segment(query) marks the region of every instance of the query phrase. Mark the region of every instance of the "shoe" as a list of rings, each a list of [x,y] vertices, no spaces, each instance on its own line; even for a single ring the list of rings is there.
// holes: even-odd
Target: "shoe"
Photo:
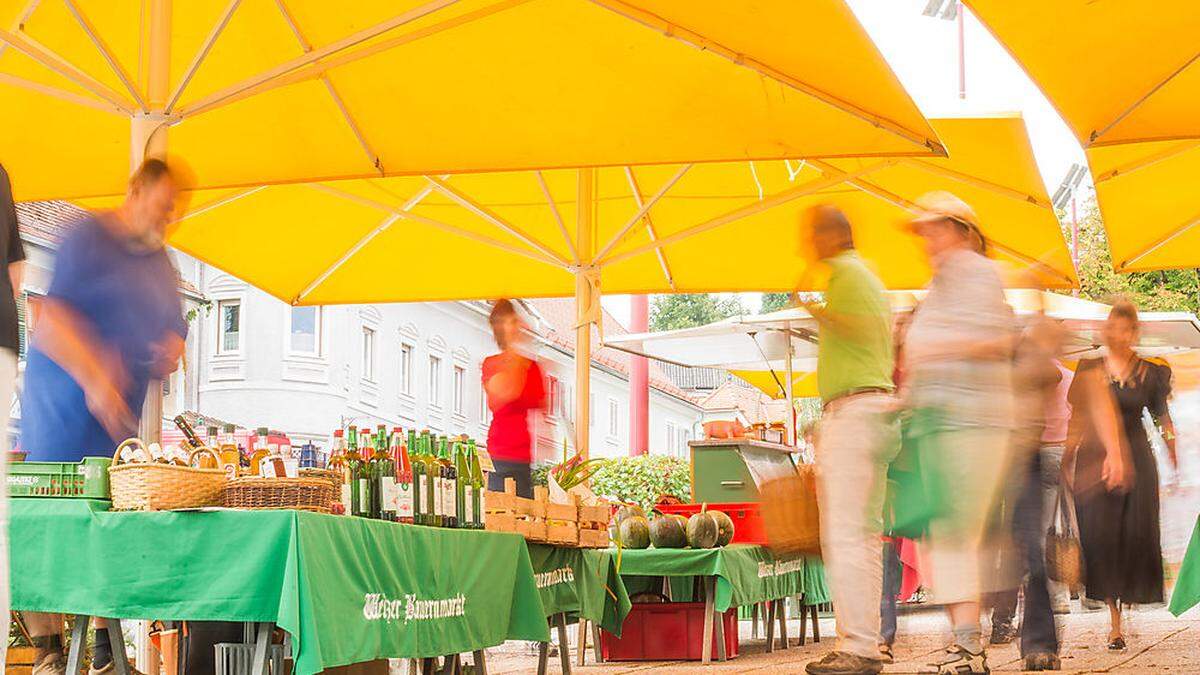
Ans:
[[[106,665],[100,668],[97,668],[93,665],[89,666],[88,675],[113,675],[116,671],[114,661],[109,661]],[[130,675],[145,675],[131,666],[130,666],[129,671]]]
[[[827,654],[820,660],[811,662],[806,665],[806,672],[810,675],[876,675],[882,672],[883,664],[881,660],[867,658],[846,652],[834,651]]]
[[[993,625],[990,640],[991,644],[995,645],[1010,644],[1019,634],[1019,630],[1013,626],[1012,622],[1004,621]]]
[[[1115,637],[1108,643],[1107,648],[1111,651],[1125,651],[1127,648],[1126,642],[1122,636]]]
[[[63,654],[58,651],[49,651],[39,654],[36,658],[31,671],[32,675],[65,675],[66,671],[66,660]]]
[[[1058,654],[1048,653],[1033,653],[1026,656],[1024,660],[1024,671],[1057,671],[1061,669],[1061,662]]]
[[[1055,615],[1066,615],[1071,613],[1071,606],[1069,602],[1063,602],[1061,603],[1054,603],[1052,607],[1052,613]]]
[[[947,647],[942,658],[935,662],[921,668],[919,672],[940,675],[986,675],[991,672],[987,665],[985,652],[973,653],[958,645]]]
[[[887,644],[879,644],[880,660],[885,664],[892,664],[895,662],[893,650],[892,646]]]

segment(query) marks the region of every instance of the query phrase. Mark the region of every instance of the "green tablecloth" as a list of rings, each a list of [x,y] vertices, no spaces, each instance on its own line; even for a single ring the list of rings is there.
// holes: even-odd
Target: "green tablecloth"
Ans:
[[[628,595],[615,566],[614,555],[608,550],[563,548],[547,545],[529,544],[529,553],[542,603],[546,616],[561,613],[581,616],[619,636],[621,627],[630,607]]]
[[[1175,586],[1170,601],[1169,609],[1175,616],[1179,616],[1193,607],[1200,603],[1200,518],[1198,518],[1186,553],[1178,574]]]
[[[788,560],[777,560],[765,546],[734,544],[723,548],[705,549],[623,549],[619,563],[621,576],[683,577],[716,576],[715,610],[722,612],[731,607],[800,595],[820,581],[819,590],[827,597],[823,576],[823,568],[808,572],[814,561],[803,558]]]
[[[10,520],[11,594],[13,609],[75,613],[106,617],[274,622],[293,635],[297,672],[304,675],[331,667],[386,657],[422,657],[464,652],[500,644],[507,639],[546,641],[549,636],[526,545],[518,535],[478,531],[446,530],[295,511],[251,511],[116,513],[98,511],[97,503],[80,500],[12,499]]]

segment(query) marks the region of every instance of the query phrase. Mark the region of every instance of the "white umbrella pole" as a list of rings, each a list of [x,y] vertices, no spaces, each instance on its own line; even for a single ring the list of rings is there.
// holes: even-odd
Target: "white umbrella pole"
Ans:
[[[589,268],[583,267],[576,270],[575,300],[576,304],[575,374],[576,394],[575,446],[581,458],[587,459],[589,455],[590,425],[590,405],[591,324],[594,318],[592,307],[600,299],[593,297],[594,287],[588,276]],[[590,261],[593,253],[592,229],[594,169],[581,169],[578,174],[577,235],[577,249],[581,261]]]
[[[796,430],[793,394],[793,360],[792,337],[790,331],[790,323],[785,324],[786,348],[785,391],[787,403],[787,432],[793,446],[796,445],[797,437]]]

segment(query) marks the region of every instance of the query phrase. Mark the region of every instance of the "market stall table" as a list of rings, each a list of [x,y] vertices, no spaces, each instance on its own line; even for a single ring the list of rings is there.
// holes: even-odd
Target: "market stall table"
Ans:
[[[291,634],[296,672],[305,675],[331,667],[385,658],[425,658],[480,650],[510,640],[547,641],[549,635],[526,544],[518,535],[481,531],[440,529],[297,511],[242,511],[122,513],[104,511],[108,503],[69,499],[17,499],[11,500],[10,531],[12,609],[68,613],[82,616],[252,622],[259,624],[260,651],[265,651],[267,630],[273,623]]]
[[[567,621],[575,617],[581,622],[590,621],[597,631],[601,627],[615,634],[620,634],[621,626],[630,608],[629,599],[616,567],[614,553],[606,549],[580,549],[538,544],[529,544],[529,553],[546,618],[557,626],[562,669],[567,675],[571,672],[566,630]],[[539,655],[539,672],[545,672],[548,658],[547,643],[542,643]],[[582,657],[585,641],[581,639],[577,647]],[[599,650],[599,639],[595,647]]]
[[[1179,616],[1200,603],[1200,518],[1198,518],[1186,554],[1179,570],[1175,586],[1170,599],[1169,609],[1174,616]]]
[[[710,549],[626,549],[621,552],[619,571],[629,584],[629,577],[702,577],[706,618],[702,643],[702,663],[710,662],[714,636],[719,661],[725,658],[724,626],[718,617],[731,607],[770,602],[771,612],[779,617],[783,641],[786,646],[786,625],[783,619],[781,601],[788,597],[803,596],[805,606],[828,603],[828,591],[824,581],[823,569],[818,561],[807,558],[779,560],[764,546],[733,543],[727,547]],[[772,637],[768,632],[768,645]]]

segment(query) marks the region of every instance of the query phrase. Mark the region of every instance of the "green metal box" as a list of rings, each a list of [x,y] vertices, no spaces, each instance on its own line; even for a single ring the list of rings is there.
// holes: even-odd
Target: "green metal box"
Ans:
[[[58,497],[109,500],[110,496],[108,469],[112,462],[111,458],[89,457],[78,463],[62,462],[11,462],[8,466],[8,494],[13,497]]]
[[[794,449],[788,446],[747,439],[707,440],[690,442],[692,498],[693,503],[744,502],[756,502],[760,500],[759,486],[770,480],[796,474]]]

